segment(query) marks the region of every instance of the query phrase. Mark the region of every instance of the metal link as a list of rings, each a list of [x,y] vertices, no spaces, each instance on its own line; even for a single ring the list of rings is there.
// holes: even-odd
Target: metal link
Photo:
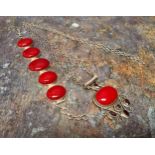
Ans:
[[[62,107],[55,104],[54,103],[55,106],[61,109],[61,113],[67,116],[69,120],[70,119],[81,120],[88,120],[88,114],[86,113],[87,114],[75,115],[71,113],[67,111],[69,110],[65,107]]]
[[[89,47],[93,47],[104,50],[107,53],[111,53],[115,54],[119,56],[123,56],[129,59],[138,63],[139,64],[145,65],[145,64],[140,57],[133,55],[127,53],[127,52],[116,49],[112,49],[108,47],[107,47],[100,43],[96,43],[92,42],[87,39],[83,39],[69,35],[70,34],[66,34],[63,32],[59,31],[54,28],[45,27],[38,25],[30,23],[24,23],[23,25],[26,27],[33,27],[44,30],[52,32],[62,36],[69,39],[73,41],[77,41],[83,44],[85,44],[89,46]]]

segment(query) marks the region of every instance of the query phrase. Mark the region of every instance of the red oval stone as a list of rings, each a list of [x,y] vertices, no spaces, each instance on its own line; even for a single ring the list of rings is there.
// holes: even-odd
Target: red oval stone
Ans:
[[[43,58],[39,58],[35,60],[30,63],[29,66],[28,66],[31,71],[39,71],[44,69],[48,67],[49,65],[49,61],[46,59]]]
[[[97,90],[96,97],[96,101],[100,104],[104,106],[109,106],[111,104],[117,99],[118,95],[117,90],[114,88],[110,86],[104,86],[106,87],[102,87],[98,92]]]
[[[52,71],[48,71],[43,73],[39,76],[38,81],[42,84],[49,84],[55,82],[57,79],[57,74],[54,72]]]
[[[54,86],[49,89],[48,88],[47,94],[46,94],[49,99],[53,100],[57,100],[65,96],[66,92],[66,90],[63,86],[57,85],[55,86]]]
[[[37,48],[30,47],[32,48],[29,48],[23,51],[22,55],[24,56],[22,57],[29,58],[34,57],[38,55],[40,52],[41,51]]]
[[[33,42],[34,41],[30,38],[23,38],[19,40],[17,44],[17,46],[22,47],[30,46]]]

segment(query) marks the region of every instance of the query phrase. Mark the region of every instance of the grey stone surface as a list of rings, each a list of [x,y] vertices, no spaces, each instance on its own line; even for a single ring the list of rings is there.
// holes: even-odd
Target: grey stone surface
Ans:
[[[41,56],[46,58],[53,63],[52,69],[58,73],[60,83],[65,85],[68,91],[67,104],[72,113],[81,114],[87,112],[97,112],[96,118],[91,118],[87,121],[82,121],[68,120],[67,117],[60,113],[60,109],[55,107],[46,97],[46,88],[37,83],[38,74],[28,71],[27,66],[29,62],[21,56],[21,50],[15,45],[18,39],[14,30],[8,30],[8,27],[12,25],[13,17],[0,17],[0,137],[155,137],[155,76],[154,72],[155,68],[154,54],[155,54],[155,17],[17,17],[15,21],[15,26],[21,28],[22,22],[30,23],[34,23],[46,28],[51,27],[70,35],[95,42],[101,43],[109,47],[122,49],[133,55],[139,55],[146,64],[141,68],[137,63],[121,57],[96,49],[92,49],[86,45],[81,44],[73,41],[54,33],[35,28],[27,29],[22,28],[22,34],[33,38],[35,46],[41,49]],[[126,95],[132,103],[133,111],[128,119],[123,120],[113,124],[107,119],[103,119],[102,114],[105,112],[99,112],[97,108],[93,105],[92,100],[94,92],[86,90],[74,83],[69,77],[72,73],[80,78],[83,83],[90,77],[82,69],[85,64],[90,71],[98,74],[100,80],[117,87],[120,93]]]

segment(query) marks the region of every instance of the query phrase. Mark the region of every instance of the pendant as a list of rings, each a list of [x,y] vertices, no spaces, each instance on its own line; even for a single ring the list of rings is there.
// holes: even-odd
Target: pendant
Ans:
[[[129,112],[131,112],[130,101],[124,96],[119,94],[117,90],[117,89],[112,86],[106,85],[108,86],[102,86],[104,85],[97,82],[98,77],[97,75],[93,75],[95,76],[87,82],[86,81],[85,85],[84,85],[86,89],[91,89],[96,91],[96,92],[93,97],[93,103],[101,110],[106,110],[106,117],[107,115],[110,119],[117,118],[128,118],[129,116]]]

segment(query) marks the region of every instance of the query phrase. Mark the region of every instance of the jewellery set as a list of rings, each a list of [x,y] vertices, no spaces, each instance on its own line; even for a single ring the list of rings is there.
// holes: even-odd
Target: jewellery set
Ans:
[[[42,58],[39,57],[40,53],[40,49],[36,47],[33,47],[34,43],[34,42],[31,38],[25,37],[21,37],[21,32],[17,28],[18,35],[20,38],[17,43],[17,46],[22,49],[22,56],[30,61],[28,68],[31,72],[39,72],[38,81],[41,85],[46,86],[49,88],[46,93],[47,99],[48,97],[55,106],[60,108],[61,112],[62,113],[68,117],[68,119],[79,120],[88,120],[89,118],[89,114],[85,114],[77,115],[70,113],[66,107],[61,106],[66,100],[67,94],[69,90],[64,86],[57,83],[57,79],[59,78],[56,72],[52,71],[52,69],[50,69],[50,63],[48,59]],[[129,112],[131,112],[131,105],[129,100],[123,95],[119,94],[118,90],[113,86],[109,85],[105,85],[102,83],[98,81],[98,75],[94,74],[91,79],[90,79],[82,85],[84,89],[88,90],[92,90],[96,92],[94,94],[92,97],[92,101],[101,111],[105,111],[104,116],[106,116],[111,119],[128,118],[129,116]],[[128,58],[139,63],[142,63],[139,57],[133,56],[124,52],[118,50],[114,50],[104,46],[103,44],[99,44],[95,45],[91,42],[84,40],[72,37],[72,36],[64,34],[63,32],[58,31],[54,29],[50,29],[52,32],[72,40],[74,40],[87,45],[93,45],[97,48],[103,49],[105,51],[110,53],[111,52],[118,55],[127,57]],[[32,25],[37,28],[44,29],[44,28],[39,27],[36,25]]]

